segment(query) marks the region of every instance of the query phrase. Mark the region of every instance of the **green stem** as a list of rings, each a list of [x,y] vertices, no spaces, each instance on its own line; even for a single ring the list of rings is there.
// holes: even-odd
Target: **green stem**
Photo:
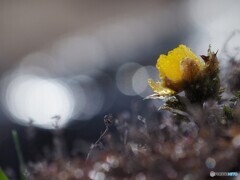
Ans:
[[[20,144],[18,134],[15,129],[14,131],[13,129],[12,134],[13,139],[15,146],[16,150],[19,163],[20,169],[20,176],[21,180],[26,180],[25,176],[24,175],[25,164],[24,161],[22,154],[21,147],[20,149]]]
[[[0,167],[0,180],[10,180],[8,178],[2,169]]]

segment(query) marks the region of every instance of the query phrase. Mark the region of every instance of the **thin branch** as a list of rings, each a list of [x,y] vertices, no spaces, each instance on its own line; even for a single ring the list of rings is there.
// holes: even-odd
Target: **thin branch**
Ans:
[[[85,163],[86,162],[88,161],[91,154],[94,148],[97,147],[102,138],[106,135],[109,129],[109,128],[112,124],[112,120],[113,118],[111,114],[107,115],[105,115],[104,118],[104,123],[106,128],[105,129],[105,130],[94,144],[92,144],[86,158],[86,159]]]
[[[232,39],[235,35],[240,34],[240,30],[237,30],[233,31],[233,32],[227,39],[223,45],[223,53],[225,53],[225,54],[228,58],[233,59],[235,57],[237,56],[235,55],[230,55],[227,49],[227,45],[229,44],[230,40],[232,40]],[[237,50],[239,48],[238,46]]]
[[[86,162],[88,161],[91,154],[94,148],[97,147],[98,144],[101,140],[107,133],[109,129],[109,128],[107,125],[105,130],[94,144],[92,144],[89,151],[87,155]]]

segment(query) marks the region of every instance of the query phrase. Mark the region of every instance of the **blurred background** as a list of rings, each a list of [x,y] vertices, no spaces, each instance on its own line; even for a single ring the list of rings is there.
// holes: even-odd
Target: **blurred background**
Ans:
[[[127,118],[137,118],[137,115],[145,116],[145,107],[158,108],[161,102],[151,101],[143,101],[143,98],[152,93],[147,83],[148,77],[158,81],[158,73],[154,66],[159,55],[165,53],[181,44],[187,44],[197,55],[206,54],[210,43],[214,51],[218,50],[222,65],[227,62],[227,57],[238,55],[239,49],[237,45],[239,38],[229,39],[240,27],[240,21],[236,21],[240,14],[239,8],[240,1],[234,0],[214,0],[210,1],[204,0],[151,0],[147,1],[139,0],[105,1],[82,0],[78,1],[72,0],[65,1],[61,0],[24,1],[0,0],[0,88],[1,92],[0,121],[0,166],[8,170],[17,167],[17,158],[11,135],[11,130],[16,129],[20,136],[24,157],[27,161],[36,161],[44,157],[44,153],[51,150],[53,131],[56,127],[63,129],[63,137],[66,142],[66,148],[72,155],[77,154],[81,147],[76,141],[81,140],[91,143],[96,140],[104,129],[103,116],[110,113],[116,117],[120,114]],[[229,50],[226,55],[225,49]]]

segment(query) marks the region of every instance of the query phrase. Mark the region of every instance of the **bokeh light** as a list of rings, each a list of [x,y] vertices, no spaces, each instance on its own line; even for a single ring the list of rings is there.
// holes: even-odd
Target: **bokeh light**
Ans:
[[[207,167],[207,168],[211,169],[215,168],[216,164],[216,162],[214,158],[210,157],[208,157],[205,162],[205,163]]]
[[[191,33],[189,40],[189,44],[196,52],[198,54],[206,52],[206,48],[210,43],[214,51],[219,50],[218,55],[223,56],[222,51],[226,42],[228,38],[235,30],[239,30],[240,22],[235,20],[239,15],[239,9],[240,1],[230,1],[232,2],[222,0],[216,1],[198,0],[196,1],[190,1],[186,2],[186,11],[191,12],[189,17],[192,23],[195,27],[195,33]],[[203,8],[205,12],[212,12],[210,13],[203,13]],[[236,52],[229,52],[233,55]],[[216,3],[218,7],[216,9]],[[230,51],[234,51],[233,49]]]
[[[131,96],[137,95],[137,94],[134,90],[132,80],[135,73],[138,69],[142,67],[142,66],[136,63],[126,63],[119,67],[116,76],[116,83],[118,88],[123,94]]]
[[[153,79],[157,81],[160,81],[157,69],[153,66],[143,66],[145,67],[140,67],[135,73],[133,76],[132,81],[132,86],[135,92],[142,97],[145,97],[152,93],[152,91],[148,84],[148,79]]]
[[[16,75],[11,77],[5,93],[5,106],[8,111],[14,118],[17,122],[26,125],[32,120],[34,125],[44,128],[54,128],[54,120],[59,119],[57,123],[58,127],[62,127],[69,121],[74,109],[74,99],[69,89],[65,86],[59,81],[52,79],[43,78],[33,75],[21,74],[23,75]]]

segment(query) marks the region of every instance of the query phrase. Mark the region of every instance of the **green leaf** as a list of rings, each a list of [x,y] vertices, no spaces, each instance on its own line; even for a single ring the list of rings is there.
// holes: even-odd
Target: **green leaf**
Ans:
[[[165,104],[164,105],[164,106],[174,109],[184,111],[186,110],[185,104],[183,103],[180,96],[173,96],[169,98],[168,98]]]
[[[7,177],[2,169],[0,169],[0,180],[8,180],[8,177]]]
[[[235,97],[238,99],[240,99],[240,91],[235,91],[237,92],[234,92]]]
[[[227,119],[228,120],[232,120],[233,118],[233,109],[232,109],[229,107],[224,105],[223,110],[224,114]]]

